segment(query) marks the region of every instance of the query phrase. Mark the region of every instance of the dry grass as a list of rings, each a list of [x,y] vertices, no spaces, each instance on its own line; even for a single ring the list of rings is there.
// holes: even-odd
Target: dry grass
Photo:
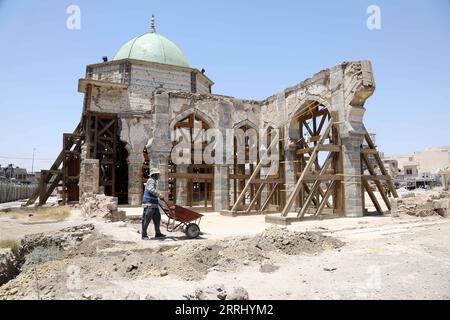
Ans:
[[[29,208],[11,211],[5,214],[12,219],[21,219],[26,218],[30,222],[35,222],[41,221],[45,222],[54,221],[62,221],[70,216],[70,212],[69,208],[65,207],[53,207],[51,208]]]
[[[20,243],[16,240],[10,239],[6,239],[4,240],[0,240],[0,248],[10,248],[13,252],[17,252],[20,246]]]

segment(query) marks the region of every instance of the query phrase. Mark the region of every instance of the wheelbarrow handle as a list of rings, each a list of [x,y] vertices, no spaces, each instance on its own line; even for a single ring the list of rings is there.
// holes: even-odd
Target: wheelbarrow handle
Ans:
[[[173,206],[174,205],[168,202],[164,199],[163,199],[159,201],[163,202],[169,209],[172,205]]]

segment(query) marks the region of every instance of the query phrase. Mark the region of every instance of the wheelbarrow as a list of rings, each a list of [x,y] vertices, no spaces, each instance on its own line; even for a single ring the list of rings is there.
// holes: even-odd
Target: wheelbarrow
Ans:
[[[164,200],[162,200],[159,205],[160,207],[168,217],[167,230],[168,232],[172,232],[184,227],[184,231],[186,235],[189,239],[197,238],[200,234],[200,229],[199,225],[203,215],[191,210],[175,204],[170,204]]]

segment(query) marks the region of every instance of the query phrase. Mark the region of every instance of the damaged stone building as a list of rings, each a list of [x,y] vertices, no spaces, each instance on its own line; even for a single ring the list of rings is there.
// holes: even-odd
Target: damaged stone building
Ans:
[[[125,43],[111,60],[86,66],[86,76],[79,80],[78,91],[84,95],[83,109],[80,123],[72,134],[64,134],[63,149],[52,167],[42,172],[41,186],[29,202],[44,203],[59,181],[63,182],[65,202],[78,201],[84,193],[100,193],[117,198],[119,203],[134,206],[140,206],[143,188],[150,167],[158,167],[162,173],[160,187],[168,197],[179,205],[193,207],[203,211],[209,210],[244,214],[278,212],[285,216],[294,211],[299,218],[308,215],[316,216],[327,212],[352,217],[360,216],[364,213],[366,192],[378,211],[382,210],[374,194],[374,186],[382,191],[386,186],[394,190],[373,143],[363,124],[364,103],[374,92],[375,84],[371,63],[367,61],[346,62],[321,71],[296,85],[268,97],[262,101],[241,99],[212,93],[213,82],[205,73],[191,66],[181,50],[172,42],[157,32],[153,22],[150,31]],[[268,139],[265,149],[279,149],[279,170],[270,173],[261,162],[213,164],[204,163],[174,164],[170,156],[174,143],[170,132],[178,128],[194,129],[197,125],[204,129],[212,128],[224,133],[230,129],[255,130],[259,132],[278,130],[277,141]],[[380,193],[389,210],[390,204],[384,192]],[[232,149],[233,157],[237,159],[237,151]]]

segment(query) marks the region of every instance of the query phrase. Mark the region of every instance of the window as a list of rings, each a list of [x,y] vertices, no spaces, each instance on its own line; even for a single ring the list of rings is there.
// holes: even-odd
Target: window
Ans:
[[[412,169],[407,169],[406,172],[407,175],[412,175]]]
[[[191,91],[192,93],[196,93],[197,91],[196,74],[196,72],[191,72]]]

